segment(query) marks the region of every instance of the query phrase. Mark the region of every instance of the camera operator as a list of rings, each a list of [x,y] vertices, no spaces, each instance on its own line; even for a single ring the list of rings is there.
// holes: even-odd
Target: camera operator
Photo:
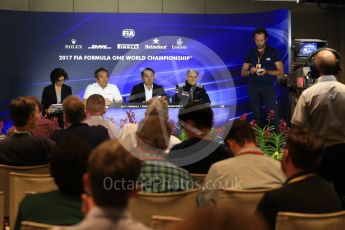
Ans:
[[[345,203],[345,129],[345,85],[337,81],[336,76],[341,69],[339,62],[340,56],[338,52],[332,49],[327,48],[323,48],[318,50],[310,56],[311,65],[310,66],[310,76],[316,79],[315,84],[303,91],[297,103],[291,122],[294,126],[308,126],[314,129],[315,132],[324,136],[325,142],[325,149],[322,161],[319,170],[320,175],[326,179],[333,182],[335,188],[344,205]]]

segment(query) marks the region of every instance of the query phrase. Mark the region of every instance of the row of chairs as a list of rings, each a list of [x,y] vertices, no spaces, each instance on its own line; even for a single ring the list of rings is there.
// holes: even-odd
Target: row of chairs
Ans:
[[[345,229],[345,211],[340,211],[340,212],[321,214],[306,214],[302,213],[282,212],[278,212],[275,230],[301,230],[299,229],[308,230],[341,230]],[[166,229],[164,228],[173,223],[177,223],[183,221],[183,219],[171,216],[160,216],[156,215],[151,217],[151,225],[152,229],[157,230]]]
[[[151,219],[151,228],[154,230],[160,230],[165,229],[168,225],[179,222],[183,221],[184,219],[176,217],[171,216],[167,216],[154,215]],[[48,230],[57,226],[47,224],[34,222],[30,221],[22,221],[21,226],[21,230]],[[62,230],[66,227],[60,226],[59,226]]]
[[[277,218],[275,230],[301,230],[299,229],[308,230],[343,230],[345,227],[345,211],[339,211],[341,212],[322,214],[305,214],[301,213],[279,212]],[[171,224],[180,222],[185,219],[177,217],[171,216],[164,216],[154,215],[151,219],[151,228],[154,230],[159,230],[164,229]],[[21,230],[47,230],[55,226],[46,224],[33,222],[29,221],[23,221],[22,224]]]
[[[15,189],[17,188],[12,188],[10,191],[10,173],[12,172],[26,174],[49,174],[49,169],[48,164],[32,166],[12,166],[4,165],[0,164],[0,191],[2,191],[3,203],[2,201],[3,206],[0,209],[2,208],[2,214],[0,214],[1,220],[2,220],[4,216],[10,216],[14,215],[9,213],[16,213],[16,211],[17,207],[12,206],[11,204],[12,210],[10,210],[10,201],[11,199],[13,203],[14,201],[14,191],[19,192],[21,188]],[[4,222],[0,221],[0,226],[2,230],[3,228],[3,223]],[[38,190],[38,192],[43,191],[47,191],[44,189],[42,190]],[[14,222],[13,218],[10,218],[11,223],[13,220]],[[12,209],[14,208],[16,209],[14,210]],[[25,191],[24,194],[25,196]]]
[[[154,227],[155,223],[166,220],[168,222],[181,221],[190,212],[196,207],[196,200],[199,190],[196,189],[187,191],[170,193],[160,193],[156,194],[144,193],[139,192],[137,196],[129,200],[129,209],[134,218],[144,223],[145,225]],[[10,208],[9,212],[11,219],[11,227],[14,224],[17,214],[19,203],[26,193],[46,192],[57,188],[51,176],[47,174],[34,175],[36,174],[9,173],[9,180]],[[295,223],[296,229],[307,220],[312,224],[315,223],[315,218],[322,219],[322,224],[329,226],[335,225],[333,229],[339,229],[335,226],[342,226],[345,230],[345,211],[332,214],[309,214],[279,213],[277,223],[283,223],[275,228],[280,230],[291,229],[291,223]],[[254,212],[257,205],[266,190],[217,190],[217,199],[219,204],[223,204],[240,205],[244,212]],[[4,194],[0,192],[0,203],[3,204]],[[0,217],[4,211],[0,205]],[[156,224],[156,226],[162,226],[162,224]],[[23,225],[24,230],[26,225]]]
[[[196,202],[199,191],[199,189],[169,193],[143,193],[139,192],[137,196],[129,200],[129,208],[134,218],[142,222],[146,225],[150,226],[151,222],[151,218],[153,215],[174,216],[181,218],[183,218],[196,207]],[[27,193],[33,193],[44,192],[56,189],[56,186],[51,176],[47,174],[31,174],[13,173],[13,172],[9,174],[9,194],[10,206],[9,210],[10,222],[10,226],[13,226],[15,222],[18,210],[19,203]],[[248,211],[253,212],[258,202],[266,190],[251,191],[237,190],[220,190],[218,193],[218,201],[222,204],[229,202],[239,205]]]

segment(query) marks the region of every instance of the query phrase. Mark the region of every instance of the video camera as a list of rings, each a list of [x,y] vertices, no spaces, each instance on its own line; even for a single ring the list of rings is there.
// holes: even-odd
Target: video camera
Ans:
[[[309,59],[310,55],[320,48],[326,47],[328,42],[324,40],[314,39],[294,39],[292,48],[293,56],[293,71],[287,75],[278,78],[277,83],[282,86],[285,86],[289,88],[294,91],[302,91],[307,88],[311,86],[315,83],[316,79],[311,76],[310,67],[310,61]]]
[[[313,85],[316,80],[315,78],[311,77],[310,72],[310,68],[311,67],[307,66],[305,67],[301,67],[289,74],[282,77],[277,78],[277,81],[280,86],[285,86],[289,88],[295,89],[299,89],[303,90]]]

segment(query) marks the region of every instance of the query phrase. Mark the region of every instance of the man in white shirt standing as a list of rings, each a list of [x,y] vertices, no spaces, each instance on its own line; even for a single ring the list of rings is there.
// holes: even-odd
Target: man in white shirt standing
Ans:
[[[336,77],[341,70],[340,63],[340,54],[335,50],[328,48],[321,48],[310,55],[309,60],[310,64],[310,74],[312,78],[317,79],[313,85],[307,89],[303,91],[298,100],[291,122],[294,126],[301,127],[310,127],[318,134],[324,137],[325,150],[324,150],[321,163],[319,167],[318,172],[322,177],[332,183],[342,202],[345,207],[345,143],[345,119],[344,115],[345,111],[345,85],[337,81]]]
[[[105,99],[105,101],[106,105],[110,105],[112,103],[122,103],[123,101],[122,97],[116,85],[112,84],[109,83],[109,73],[107,69],[103,68],[98,68],[95,72],[96,83],[90,84],[87,87],[85,91],[83,99],[85,100],[90,96],[94,94],[98,94],[102,95]]]

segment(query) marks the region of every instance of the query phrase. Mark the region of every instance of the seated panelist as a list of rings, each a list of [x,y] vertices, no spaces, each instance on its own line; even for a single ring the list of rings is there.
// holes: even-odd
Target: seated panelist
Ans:
[[[116,85],[109,83],[109,73],[107,69],[103,68],[100,68],[95,71],[95,74],[96,82],[88,85],[84,93],[83,99],[86,101],[88,97],[94,94],[98,94],[103,96],[105,100],[106,105],[110,105],[112,103],[122,103],[123,101],[122,97],[118,88]]]
[[[72,90],[70,86],[64,84],[65,80],[69,79],[67,72],[62,68],[55,68],[50,74],[50,79],[52,83],[44,88],[42,94],[42,98],[41,102],[43,107],[43,113],[51,113],[55,112],[55,109],[50,105],[55,104],[61,104],[64,99],[68,96],[72,94]]]
[[[154,79],[155,71],[151,68],[145,68],[141,73],[141,77],[143,82],[133,86],[129,99],[129,102],[134,102],[138,103],[147,102],[153,98],[153,97],[157,97],[166,96],[166,94],[162,86],[154,83]]]
[[[210,103],[210,99],[205,89],[201,84],[197,83],[198,77],[198,72],[195,70],[188,70],[187,73],[186,81],[177,85],[176,86],[176,92],[174,96],[172,98],[172,102],[175,103],[185,104],[191,101],[199,101],[205,103]]]

